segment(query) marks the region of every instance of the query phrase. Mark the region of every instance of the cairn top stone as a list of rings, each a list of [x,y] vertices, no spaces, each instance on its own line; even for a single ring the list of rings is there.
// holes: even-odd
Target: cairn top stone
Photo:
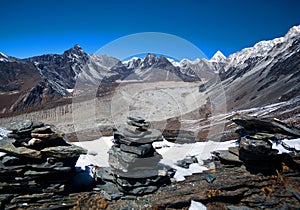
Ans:
[[[141,137],[139,136],[135,137],[131,136],[133,135],[127,136],[120,132],[116,131],[114,131],[115,142],[118,144],[135,145],[148,144],[152,143],[156,141],[162,141],[163,139],[160,131],[159,131],[155,129],[150,129]]]
[[[14,131],[12,132],[16,132],[30,129],[31,128],[33,123],[31,122],[33,121],[27,120],[21,120],[19,121],[15,121],[11,123],[8,129]]]
[[[141,117],[137,116],[130,116],[126,118],[128,119],[128,120],[136,122],[141,123],[145,122],[145,119]]]
[[[13,131],[15,133],[29,132],[35,128],[39,128],[44,126],[44,123],[36,121],[26,120],[20,120],[12,122],[8,128],[8,129]]]

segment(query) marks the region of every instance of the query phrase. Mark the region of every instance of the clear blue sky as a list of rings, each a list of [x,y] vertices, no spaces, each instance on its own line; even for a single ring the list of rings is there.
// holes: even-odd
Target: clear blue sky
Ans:
[[[194,44],[210,57],[219,49],[227,56],[246,47],[250,47],[260,40],[272,39],[284,35],[291,26],[300,24],[300,0],[228,0],[224,1],[214,0],[124,0],[68,0],[53,0],[49,1],[43,0],[0,0],[0,51],[6,54],[21,58],[48,53],[60,53],[78,43],[87,53],[93,53],[102,46],[120,37],[134,33],[145,32],[160,32],[173,34],[189,41]]]

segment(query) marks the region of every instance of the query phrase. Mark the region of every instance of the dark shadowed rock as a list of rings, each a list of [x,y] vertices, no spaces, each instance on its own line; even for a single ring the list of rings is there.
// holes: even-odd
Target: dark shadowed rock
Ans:
[[[153,176],[155,177],[150,177],[146,179],[144,178],[127,178],[123,177],[121,178],[117,177],[116,180],[117,184],[123,187],[139,187],[144,186],[153,185],[161,183],[167,183],[169,180],[169,178],[165,176]]]
[[[122,192],[129,194],[140,195],[152,193],[158,189],[158,186],[148,185],[150,186],[136,187],[121,187],[118,189]]]
[[[269,142],[269,141],[249,139],[245,137],[242,137],[240,141],[240,148],[252,153],[257,154],[265,154],[269,153],[272,149],[272,143]]]
[[[9,138],[13,138],[19,140],[20,140],[24,139],[29,138],[31,137],[31,133],[29,132],[24,132],[26,133],[21,133],[15,134],[17,133],[11,133],[7,134],[8,139]]]
[[[6,166],[18,165],[18,164],[22,162],[20,159],[20,158],[13,156],[6,155],[2,157],[1,162]]]

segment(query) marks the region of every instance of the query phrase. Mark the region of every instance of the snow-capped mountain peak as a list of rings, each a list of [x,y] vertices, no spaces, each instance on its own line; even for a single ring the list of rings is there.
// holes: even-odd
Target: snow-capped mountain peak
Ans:
[[[144,60],[138,57],[133,57],[128,60],[123,61],[124,64],[128,63],[132,61],[139,60],[139,59],[142,60]]]
[[[8,62],[8,56],[1,52],[0,53],[0,62]]]
[[[226,60],[226,56],[220,51],[218,50],[214,55],[209,61],[212,62],[221,62],[225,60]]]
[[[296,26],[295,26],[290,29],[289,30],[286,35],[286,37],[292,37],[296,36],[300,34],[300,25]]]
[[[144,60],[138,57],[133,57],[130,59],[122,62],[123,64],[124,65],[129,69],[137,68],[143,61]]]

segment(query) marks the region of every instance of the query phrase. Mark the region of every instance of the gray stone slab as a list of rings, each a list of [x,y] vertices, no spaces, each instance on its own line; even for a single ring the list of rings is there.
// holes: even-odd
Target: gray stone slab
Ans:
[[[152,145],[153,144],[146,144],[133,146],[129,146],[124,144],[121,144],[120,147],[121,150],[127,152],[133,153],[138,155],[142,157],[146,155],[151,152],[153,153],[154,149]]]

